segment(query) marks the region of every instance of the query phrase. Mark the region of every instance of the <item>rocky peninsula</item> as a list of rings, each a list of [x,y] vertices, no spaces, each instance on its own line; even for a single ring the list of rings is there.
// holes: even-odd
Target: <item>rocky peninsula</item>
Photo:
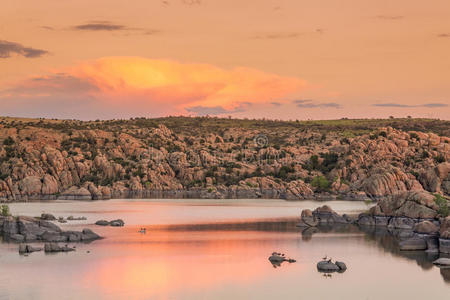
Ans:
[[[311,199],[381,199],[399,192],[426,191],[448,197],[450,192],[450,122],[424,119],[355,120],[311,121],[280,121],[177,117],[154,119],[139,118],[126,120],[91,121],[4,118],[0,119],[0,202],[61,199],[66,200],[88,200],[120,198],[277,198],[290,200]]]
[[[450,254],[450,216],[448,216],[448,210],[444,210],[437,204],[433,195],[426,192],[409,191],[407,192],[400,192],[381,200],[366,213],[362,213],[356,216],[344,215],[341,216],[326,205],[319,207],[313,211],[307,209],[302,211],[300,220],[299,227],[312,228],[323,226],[336,226],[344,224],[355,224],[363,229],[372,228],[380,229],[385,233],[393,235],[398,242],[399,249],[403,251],[415,251],[422,250],[431,253],[439,253]]]

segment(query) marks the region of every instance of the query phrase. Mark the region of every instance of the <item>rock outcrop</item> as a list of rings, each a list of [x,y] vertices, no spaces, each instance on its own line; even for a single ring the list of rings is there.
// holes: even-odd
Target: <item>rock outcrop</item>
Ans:
[[[322,207],[318,207],[313,211],[306,209],[301,212],[301,218],[299,224],[296,226],[303,227],[313,227],[321,225],[347,224],[353,222],[349,219],[346,219],[345,217],[338,214],[327,205],[323,205]]]
[[[90,229],[84,229],[81,231],[64,231],[56,225],[51,222],[45,220],[22,216],[17,217],[13,217],[0,217],[0,232],[3,236],[3,239],[7,241],[18,242],[87,242],[102,238]]]
[[[437,121],[434,127],[422,125],[423,130],[437,130],[441,136],[431,132],[410,131],[414,128],[421,128],[421,120],[395,121],[378,121],[368,127],[369,121],[344,121],[338,126],[281,122],[243,120],[227,120],[227,126],[216,126],[223,121],[204,118],[111,120],[94,122],[47,120],[21,120],[0,117],[0,201],[63,200],[98,200],[114,198],[279,198],[288,200],[345,198],[358,200],[377,199],[401,192],[422,191],[435,192],[450,197],[450,145],[449,130],[442,130],[447,121]],[[263,137],[264,145],[254,142],[254,137]],[[380,123],[387,123],[400,128],[380,127]],[[343,132],[356,133],[350,139]]]

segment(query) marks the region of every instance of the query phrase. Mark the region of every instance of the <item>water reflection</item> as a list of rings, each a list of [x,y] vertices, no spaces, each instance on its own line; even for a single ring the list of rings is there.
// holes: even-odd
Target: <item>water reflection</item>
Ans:
[[[68,230],[89,227],[106,238],[89,244],[77,244],[77,251],[48,256],[43,253],[33,253],[26,257],[18,255],[16,244],[0,243],[0,298],[12,299],[52,299],[56,298],[91,299],[325,299],[331,298],[360,299],[443,299],[448,292],[448,270],[433,268],[425,253],[406,253],[398,251],[395,236],[371,229],[361,229],[355,226],[321,227],[302,230],[296,227],[301,209],[317,207],[318,203],[298,202],[228,203],[203,204],[198,201],[192,204],[181,202],[173,204],[119,201],[86,203],[51,204],[52,210],[44,209],[58,215],[82,215],[88,217],[86,222],[75,222],[63,225]],[[318,274],[316,265],[326,254],[347,263],[348,269],[345,273]],[[115,228],[90,225],[97,220],[123,218],[126,223],[125,227]],[[267,258],[274,251],[285,253],[297,262],[276,264],[268,263]],[[28,206],[16,205],[14,209],[28,215],[36,215],[44,208],[36,204],[27,212]],[[342,212],[360,209],[361,203],[341,202]]]
[[[341,224],[333,226],[322,226],[306,228],[302,232],[302,241],[311,241],[314,234],[321,233],[355,233],[362,232],[365,234],[364,239],[366,243],[374,244],[383,251],[397,257],[413,261],[425,271],[437,268],[432,262],[441,257],[449,257],[449,255],[423,251],[401,251],[399,248],[399,236],[406,233],[405,231],[389,229],[381,227],[365,226],[360,226],[349,224]],[[440,273],[446,282],[450,282],[450,269],[441,268]]]

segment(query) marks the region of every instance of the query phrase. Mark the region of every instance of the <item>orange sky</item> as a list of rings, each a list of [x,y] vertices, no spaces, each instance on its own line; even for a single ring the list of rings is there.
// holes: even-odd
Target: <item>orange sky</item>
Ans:
[[[153,117],[167,115],[231,115],[237,117],[263,117],[288,119],[408,116],[450,119],[450,2],[446,0],[427,2],[420,0],[226,0],[144,0],[126,1],[104,0],[92,1],[8,0],[3,2],[0,12],[0,115],[71,118],[86,119],[125,118],[137,116]]]

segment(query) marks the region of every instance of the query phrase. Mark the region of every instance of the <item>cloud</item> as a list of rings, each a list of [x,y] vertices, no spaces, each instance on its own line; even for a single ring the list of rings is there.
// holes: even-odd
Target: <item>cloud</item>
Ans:
[[[320,103],[312,101],[314,100],[307,99],[303,99],[305,100],[294,100],[293,103],[296,104],[297,107],[304,108],[341,108],[343,107],[339,104],[334,102]]]
[[[139,32],[145,35],[150,35],[155,34],[161,31],[154,29],[150,29],[130,27],[125,25],[113,23],[108,21],[94,21],[90,22],[70,27],[72,30],[83,31],[87,31],[100,32],[104,31],[109,32],[126,32],[124,31],[133,32]]]
[[[75,30],[90,31],[113,31],[128,30],[128,27],[119,24],[115,24],[105,21],[94,21],[96,22],[87,23],[71,27]]]
[[[380,103],[378,104],[374,104],[371,106],[386,107],[400,107],[398,108],[407,107],[415,107],[415,106],[403,104],[397,103]]]
[[[377,19],[384,20],[389,20],[393,21],[397,20],[401,20],[405,17],[404,16],[398,15],[380,15],[376,16]]]
[[[276,106],[278,107],[282,105],[280,102],[270,102],[271,105]]]
[[[443,38],[450,38],[450,33],[442,33],[444,34],[439,34],[438,37]]]
[[[55,29],[53,27],[49,26],[40,26],[41,29],[50,30],[48,31],[52,31]]]
[[[450,106],[448,104],[440,103],[427,103],[429,104],[424,104],[421,106],[430,108],[441,107],[446,107]]]
[[[375,104],[372,104],[372,106],[381,107],[389,107],[406,108],[410,108],[425,107],[430,108],[443,107],[447,107],[450,105],[443,103],[430,103],[414,105],[397,103],[379,103]]]
[[[285,99],[303,90],[307,85],[305,81],[294,77],[287,77],[248,68],[238,67],[230,69],[224,69],[208,64],[181,63],[169,60],[155,60],[138,57],[110,57],[82,63],[49,75],[36,77],[17,83],[7,90],[0,91],[0,110],[4,114],[7,110],[3,109],[6,103],[19,103],[12,111],[29,111],[29,107],[24,103],[39,103],[57,117],[68,111],[60,108],[66,100],[71,103],[79,99],[81,105],[86,105],[92,109],[76,108],[74,112],[87,110],[89,115],[96,115],[96,118],[129,117],[138,115],[157,116],[161,115],[194,113],[199,114],[227,114],[246,111],[253,104],[268,103],[277,99]],[[54,102],[59,100],[60,106],[55,106]]]
[[[12,56],[13,54],[26,57],[29,58],[37,58],[49,53],[48,51],[29,47],[26,47],[18,43],[6,41],[4,40],[0,40],[0,58],[8,58]]]

